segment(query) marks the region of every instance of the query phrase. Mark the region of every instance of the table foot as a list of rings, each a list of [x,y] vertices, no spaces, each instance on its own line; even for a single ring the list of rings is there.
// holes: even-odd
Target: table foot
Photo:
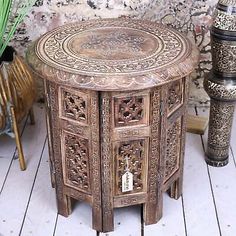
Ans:
[[[143,214],[145,225],[148,225],[157,223],[161,218],[162,217],[163,201],[162,192],[161,195],[158,200],[157,202],[148,202],[144,204],[143,213]]]
[[[92,219],[93,229],[100,232],[103,232],[103,228],[102,215],[102,211],[101,207],[93,206],[92,211]]]
[[[109,212],[103,212],[103,214],[101,218],[99,215],[93,214],[93,229],[97,230],[97,231],[105,233],[109,232],[114,231],[114,214],[113,209],[110,209]]]
[[[64,195],[62,199],[57,199],[58,207],[58,213],[63,216],[66,217],[67,217],[71,214],[72,210],[71,198],[65,195]]]
[[[176,199],[177,201],[182,194],[182,180],[180,178],[176,180],[171,186],[168,191],[168,193],[170,197]]]

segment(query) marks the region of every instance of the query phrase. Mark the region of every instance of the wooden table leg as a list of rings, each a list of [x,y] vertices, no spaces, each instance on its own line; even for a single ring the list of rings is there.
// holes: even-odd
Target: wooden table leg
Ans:
[[[57,94],[58,88],[58,86],[52,83],[48,83],[48,90],[50,94],[51,98],[50,100],[51,118],[51,126],[47,128],[51,129],[50,130],[51,139],[53,140],[52,144],[53,152],[53,160],[55,171],[55,184],[58,210],[58,213],[66,217],[70,215],[71,213],[71,198],[65,194],[64,186],[63,173],[62,153],[61,148],[61,135],[59,119],[58,115],[59,113],[59,103]]]
[[[59,214],[65,216],[63,217],[68,217],[71,213],[72,211],[71,198],[65,195],[62,196],[62,198],[59,198],[57,193],[57,200],[58,208],[58,212]]]
[[[91,95],[91,108],[90,108],[92,112],[91,117],[91,141],[92,145],[91,152],[91,165],[92,167],[90,172],[91,174],[92,194],[93,198],[92,203],[92,208],[93,228],[97,231],[102,232],[103,229],[102,212],[101,187],[101,161],[100,154],[101,156],[100,147],[100,138],[99,133],[100,135],[99,124],[100,124],[99,117],[99,97],[98,92],[94,91]]]
[[[179,199],[180,195],[181,197],[182,191],[182,178],[180,178],[174,182],[171,186],[168,191],[170,197],[176,199],[176,200]]]
[[[165,148],[166,133],[165,128],[166,120],[160,129],[159,123],[161,122],[161,119],[166,119],[166,112],[164,116],[160,117],[160,113],[161,113],[160,109],[161,105],[160,100],[160,92],[157,88],[152,95],[151,102],[152,110],[150,126],[151,130],[150,147],[148,165],[148,180],[147,199],[144,205],[144,221],[146,225],[157,223],[158,220],[162,217],[163,197],[162,189],[164,169],[163,161],[163,157]],[[164,95],[166,93],[162,92]]]
[[[44,87],[46,102],[45,106],[46,110],[46,121],[47,127],[48,143],[49,157],[49,161],[51,180],[51,184],[54,189],[55,187],[55,170],[54,165],[53,148],[52,131],[52,117],[51,113],[50,104],[49,89],[48,84],[46,80],[44,80]]]
[[[111,95],[106,92],[102,92],[100,98],[100,105],[101,103],[100,111],[100,115],[101,119],[100,121],[101,129],[100,127],[101,133],[101,156],[102,190],[101,188],[102,196],[102,218],[103,232],[108,232],[114,230],[114,225],[113,202],[113,174],[112,176],[113,157],[111,139],[111,129],[112,125],[111,124],[112,120],[111,113],[112,115],[111,108]]]
[[[183,188],[183,176],[184,158],[185,146],[186,134],[186,130],[188,126],[188,122],[189,120],[187,116],[187,98],[184,105],[185,107],[185,113],[182,117],[181,128],[181,136],[180,141],[181,139],[179,158],[179,177],[173,182],[168,191],[170,197],[176,199],[176,200],[179,199],[182,194]],[[188,90],[187,88],[186,91],[186,96],[188,96]],[[186,86],[188,87],[188,83]]]

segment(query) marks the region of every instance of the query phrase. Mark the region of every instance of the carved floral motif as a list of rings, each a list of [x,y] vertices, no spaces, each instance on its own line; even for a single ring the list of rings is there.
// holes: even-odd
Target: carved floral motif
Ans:
[[[65,117],[71,119],[85,123],[87,123],[87,103],[86,98],[83,97],[75,94],[72,94],[71,92],[64,90],[62,90],[62,102],[63,104],[61,109],[63,110],[61,111]]]
[[[144,108],[145,110],[144,103],[144,97],[140,96],[136,96],[132,97],[120,98],[115,98],[115,125],[119,127],[120,126],[127,126],[140,124],[144,123]]]
[[[130,35],[126,32],[125,31],[117,30],[117,31],[111,34],[106,32],[106,31],[99,35],[93,34],[95,35],[91,35],[87,38],[87,42],[83,43],[82,44],[80,48],[81,48],[81,50],[89,52],[93,52],[94,55],[90,55],[93,57],[96,56],[96,58],[102,58],[106,59],[109,58],[109,60],[113,60],[116,58],[121,58],[122,56],[128,59],[134,57],[141,56],[145,56],[145,52],[143,48],[142,48],[145,43],[146,39],[145,37],[141,36],[134,35]]]
[[[90,76],[114,74],[123,75],[131,73],[140,74],[146,73],[177,64],[187,59],[191,54],[192,46],[188,39],[184,38],[177,31],[173,31],[157,23],[141,21],[137,21],[128,19],[124,20],[120,19],[105,19],[97,21],[88,21],[81,23],[64,25],[50,32],[39,39],[36,48],[36,53],[42,62],[49,64],[54,68],[61,70],[63,69],[68,72],[73,73],[90,75]],[[94,38],[102,30],[109,29],[109,34],[114,35],[117,31],[129,33],[129,37],[132,39],[129,43],[129,48],[137,48],[137,38],[144,37],[150,36],[153,43],[152,47],[156,48],[150,55],[149,44],[145,45],[143,52],[144,56],[140,57],[137,53],[132,51],[130,60],[125,60],[125,57],[114,59],[109,57],[104,59],[100,59],[94,60],[93,54],[97,52],[95,51],[85,58],[80,53],[82,49],[78,49],[78,44],[82,39],[81,32],[93,32]],[[106,47],[117,47],[115,44],[115,40],[111,41],[101,41],[101,43],[107,42]],[[131,38],[134,30],[138,36]],[[89,43],[92,39],[86,39]],[[127,26],[130,30],[126,30]],[[123,43],[126,43],[123,39]]]

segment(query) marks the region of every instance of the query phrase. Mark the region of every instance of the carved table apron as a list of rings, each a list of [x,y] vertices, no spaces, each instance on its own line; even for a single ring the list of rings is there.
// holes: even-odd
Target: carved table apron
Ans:
[[[99,231],[107,232],[114,230],[113,215],[114,208],[140,204],[144,204],[144,219],[146,224],[156,223],[162,215],[162,192],[169,190],[170,196],[177,199],[181,194],[182,190],[183,168],[183,157],[185,137],[185,113],[188,95],[188,75],[193,69],[198,60],[198,53],[195,47],[184,37],[179,33],[164,26],[153,22],[127,19],[107,19],[78,23],[62,26],[42,36],[28,51],[27,57],[29,63],[40,76],[44,78],[47,101],[47,114],[52,182],[56,189],[59,213],[67,217],[71,211],[71,199],[88,202],[92,205],[93,219],[93,228]]]

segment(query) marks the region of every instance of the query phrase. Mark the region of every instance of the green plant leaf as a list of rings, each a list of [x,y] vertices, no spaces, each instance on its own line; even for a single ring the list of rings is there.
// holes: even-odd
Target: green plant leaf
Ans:
[[[10,41],[13,37],[15,32],[16,32],[17,28],[22,21],[23,19],[26,15],[31,7],[32,7],[36,0],[0,0],[0,52],[0,57],[1,57],[6,47],[9,43]]]

